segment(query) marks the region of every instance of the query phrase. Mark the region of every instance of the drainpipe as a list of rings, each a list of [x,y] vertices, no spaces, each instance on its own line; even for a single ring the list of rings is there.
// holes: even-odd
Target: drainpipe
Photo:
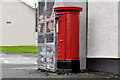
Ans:
[[[37,32],[37,11],[36,2],[35,5],[35,32]]]

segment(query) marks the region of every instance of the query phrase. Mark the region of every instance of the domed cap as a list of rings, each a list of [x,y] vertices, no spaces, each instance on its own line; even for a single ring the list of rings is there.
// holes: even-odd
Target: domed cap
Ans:
[[[82,8],[81,7],[73,6],[65,5],[67,6],[62,6],[56,7],[55,6],[54,11],[60,11],[65,10],[63,11],[67,10],[78,11],[78,12],[82,11]]]

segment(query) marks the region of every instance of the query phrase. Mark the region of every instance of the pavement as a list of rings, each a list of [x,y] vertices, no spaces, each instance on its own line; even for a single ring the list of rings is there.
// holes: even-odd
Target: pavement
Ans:
[[[36,63],[37,57],[34,57],[38,54],[34,53],[20,53],[6,52],[2,52],[4,53],[0,53],[0,60],[2,60],[2,62],[0,63],[2,66],[2,78],[104,78],[108,79],[113,78],[120,79],[119,75],[115,75],[111,73],[99,72],[88,72],[78,73],[74,74],[76,73],[71,73],[63,75],[58,75],[53,73],[47,72],[42,72],[37,70],[37,61]]]

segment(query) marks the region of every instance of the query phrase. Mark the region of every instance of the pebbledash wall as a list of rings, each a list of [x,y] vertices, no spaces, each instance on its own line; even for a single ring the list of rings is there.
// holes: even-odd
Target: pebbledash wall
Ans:
[[[119,38],[118,33],[119,35],[119,30],[120,25],[118,25],[119,23],[119,17],[118,17],[120,13],[120,0],[116,0],[116,2],[107,2],[107,0],[103,2],[92,2],[89,0],[88,3],[88,39],[87,46],[87,63],[88,67],[93,70],[102,71],[111,72],[116,74],[120,74],[120,56],[119,49],[120,49],[118,45],[119,45]]]
[[[119,69],[120,63],[120,56],[119,49],[120,49],[118,45],[119,45],[119,40],[120,42],[118,33],[119,29],[118,20],[118,14],[120,14],[120,4],[119,2],[120,0],[116,0],[116,2],[111,1],[111,2],[107,0],[99,0],[99,3],[98,0],[80,0],[82,1],[75,0],[73,3],[73,0],[60,0],[57,4],[56,2],[56,6],[70,5],[82,7],[83,9],[83,10],[80,14],[79,19],[80,17],[80,36],[79,40],[80,44],[80,62],[82,63],[81,68],[84,69],[85,67],[85,62],[87,62],[86,65],[87,68],[91,70],[98,71],[111,72],[116,74],[120,74],[120,67]],[[87,57],[86,61],[85,58],[85,57]]]
[[[2,9],[2,29],[0,30],[2,33],[2,35],[0,37],[2,37],[2,44],[1,42],[0,46],[35,46],[37,42],[37,35],[35,31],[35,13],[34,9],[20,1],[21,0],[3,0],[1,1]],[[12,23],[9,23],[10,22]]]
[[[89,2],[88,5],[88,53],[87,57],[91,58],[95,57],[96,58],[118,58],[118,2]]]

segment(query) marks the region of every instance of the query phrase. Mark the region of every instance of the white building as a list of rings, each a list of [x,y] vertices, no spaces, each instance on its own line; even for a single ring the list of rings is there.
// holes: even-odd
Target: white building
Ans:
[[[35,6],[34,2],[31,1],[33,0],[29,0],[29,2],[25,0],[2,0],[0,3],[2,3],[1,5],[2,21],[2,30],[1,28],[2,35],[0,35],[1,38],[2,36],[2,44],[1,42],[0,46],[35,46],[37,42],[37,36],[35,30]]]

